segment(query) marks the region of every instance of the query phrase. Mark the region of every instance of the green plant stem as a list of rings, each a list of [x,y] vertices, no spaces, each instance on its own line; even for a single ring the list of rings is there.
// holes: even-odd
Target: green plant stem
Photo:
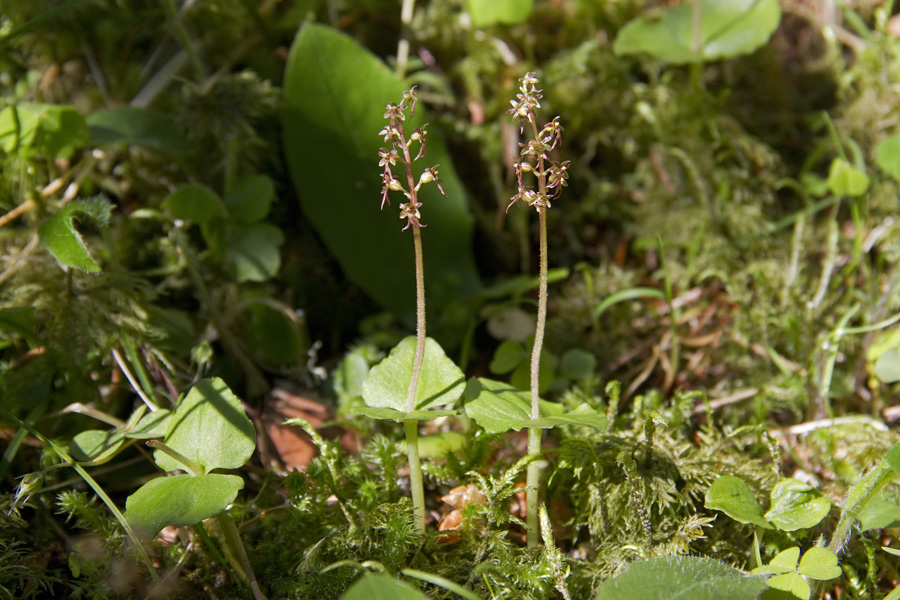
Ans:
[[[546,207],[539,207],[539,272],[538,306],[537,319],[531,359],[531,419],[540,418],[539,405],[539,384],[540,360],[546,322],[548,274]],[[540,536],[538,514],[540,470],[540,462],[536,460],[528,466],[526,482],[526,507],[527,545],[532,548],[537,546]],[[533,457],[541,453],[542,428],[529,428],[528,439],[528,454]],[[543,188],[543,176],[539,180]],[[544,170],[540,164],[541,176]]]
[[[99,484],[87,472],[84,468],[73,459],[63,447],[44,436],[30,424],[22,421],[0,406],[0,415],[13,422],[33,435],[57,454],[90,486],[120,524],[146,566],[154,582],[159,583],[161,580],[145,548],[125,517]]]
[[[413,227],[415,257],[417,334],[415,355],[408,393],[407,408],[409,412],[415,411],[418,384],[423,362],[426,336],[426,325],[423,252],[421,234],[421,227],[417,222]],[[407,452],[410,471],[410,481],[414,515],[417,526],[421,532],[425,532],[424,507],[424,489],[419,457],[417,435],[417,421],[404,421],[407,445]]]
[[[266,600],[266,596],[262,592],[256,579],[245,548],[243,544],[237,527],[231,515],[226,512],[223,512],[216,516],[226,541],[233,554],[237,556],[239,564],[232,565],[237,572],[242,574],[246,579],[251,589],[255,600]]]
[[[836,554],[840,554],[849,539],[854,524],[859,513],[869,500],[877,494],[880,489],[893,479],[896,475],[886,460],[882,459],[879,464],[862,477],[856,484],[849,489],[842,507],[841,514],[832,539],[828,548]]]
[[[425,529],[424,490],[418,447],[418,421],[414,420],[403,421],[404,425],[407,447],[407,451],[410,474],[410,484],[414,518],[416,525],[420,532],[424,533]]]
[[[411,23],[414,12],[415,0],[403,0],[401,11],[401,21],[403,30],[400,39],[398,43],[396,71],[399,78],[402,79],[405,77],[409,53],[409,43],[406,30]]]

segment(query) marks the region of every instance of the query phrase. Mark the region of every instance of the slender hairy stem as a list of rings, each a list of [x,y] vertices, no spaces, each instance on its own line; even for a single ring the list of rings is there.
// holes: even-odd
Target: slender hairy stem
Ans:
[[[527,547],[532,548],[537,547],[540,535],[538,515],[539,499],[540,462],[536,460],[528,465],[526,477],[526,513]],[[533,427],[528,429],[528,456],[534,456],[540,454],[541,450],[542,428]]]
[[[421,226],[413,225],[415,256],[416,290],[416,331],[417,335],[415,356],[409,388],[407,404],[407,409],[410,413],[416,409],[416,399],[418,383],[423,361],[426,335],[425,291],[424,284],[424,264],[421,233]]]
[[[416,349],[408,396],[407,408],[410,413],[416,409],[416,398],[419,378],[423,363],[426,334],[426,324],[424,278],[424,265],[420,225],[414,223],[413,227],[415,252],[417,323],[417,332]],[[411,493],[413,504],[414,518],[420,531],[425,532],[424,490],[418,450],[417,431],[417,421],[404,421],[410,476]]]

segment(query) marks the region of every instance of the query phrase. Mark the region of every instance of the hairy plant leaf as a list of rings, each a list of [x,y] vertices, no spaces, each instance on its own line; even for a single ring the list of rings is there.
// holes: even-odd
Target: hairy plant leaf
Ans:
[[[254,281],[259,282],[265,281],[277,275],[281,265],[280,248],[284,241],[284,235],[281,229],[269,223],[258,223],[247,225],[237,225],[229,229],[226,238],[223,256],[223,261],[227,271],[238,282]]]
[[[753,495],[748,485],[740,478],[727,475],[723,475],[714,481],[707,492],[705,503],[706,508],[724,511],[730,517],[742,523],[751,523],[766,529],[774,528],[763,518],[763,510]]]
[[[182,186],[163,200],[162,206],[173,218],[191,222],[201,225],[207,224],[215,217],[223,215],[225,211],[222,201],[216,192],[204,184],[190,183]]]
[[[831,164],[827,184],[833,194],[843,196],[858,196],[866,192],[869,186],[869,178],[866,173],[842,159],[836,157]]]
[[[98,224],[105,225],[109,220],[113,205],[101,195],[87,199],[75,200],[43,222],[37,229],[41,243],[60,264],[95,273],[100,271],[100,267],[91,257],[75,225],[76,217],[85,217]]]
[[[146,536],[153,537],[164,527],[170,525],[181,526],[192,525],[222,512],[232,503],[244,485],[243,479],[235,475],[221,474],[209,474],[194,476],[184,474],[168,477],[158,477],[147,482],[126,500],[125,516],[132,525]]]
[[[397,205],[404,200],[398,195],[391,200],[391,206],[380,210],[382,181],[377,152],[384,143],[378,132],[385,128],[384,107],[387,102],[400,102],[404,86],[387,66],[348,36],[322,25],[306,24],[294,40],[285,74],[283,126],[286,159],[304,212],[348,277],[379,303],[399,316],[411,317],[415,310],[415,281],[412,231],[403,232]],[[430,130],[425,157],[416,164],[419,171],[436,163],[447,196],[442,196],[434,184],[421,187],[422,221],[427,227],[423,232],[425,280],[430,310],[441,311],[441,306],[481,288],[472,250],[473,219],[467,206],[465,193],[438,132]],[[409,132],[425,123],[425,107],[419,104],[415,116],[403,123]]]
[[[603,584],[594,600],[755,600],[766,587],[765,579],[757,577],[746,577],[742,572],[711,558],[682,556],[678,557],[664,557],[632,564],[626,571]]]
[[[791,478],[785,478],[778,482],[771,492],[771,505],[769,510],[763,517],[782,531],[792,531],[809,528],[818,524],[828,513],[831,507],[830,501],[817,490],[806,484]]]
[[[897,475],[900,475],[900,443],[896,443],[885,455],[885,460],[892,469]]]
[[[614,53],[618,55],[645,53],[671,64],[698,63],[749,54],[766,43],[779,24],[781,15],[779,0],[700,0],[700,26],[699,47],[695,48],[693,2],[685,2],[664,11],[658,19],[636,18],[625,25],[619,32],[613,45]]]
[[[407,414],[407,399],[415,356],[416,340],[415,336],[408,336],[392,349],[388,357],[370,370],[363,384],[362,396],[367,406],[374,408],[387,408]],[[431,338],[426,338],[424,356],[416,393],[416,411],[426,411],[455,402],[462,395],[465,379],[463,373],[455,363],[447,357],[440,345]],[[407,416],[406,418],[422,418],[418,416]]]
[[[841,576],[842,571],[838,564],[838,559],[836,555],[832,550],[822,547],[812,547],[805,552],[799,563],[798,572],[807,577],[818,580],[830,580]]]
[[[177,407],[172,416],[169,430],[163,442],[169,447],[203,467],[205,473],[217,468],[229,469],[241,467],[247,462],[255,448],[256,438],[254,426],[245,413],[240,401],[220,378],[201,380],[195,385]],[[163,470],[170,471],[184,468],[182,464],[160,450],[155,450],[154,457],[156,462]]]
[[[887,350],[878,357],[874,367],[875,373],[879,380],[885,383],[894,383],[900,380],[900,349],[896,348],[892,348]]]
[[[525,22],[530,15],[533,5],[533,0],[466,0],[466,7],[471,18],[473,25],[478,28],[486,27],[497,24],[516,24]]]
[[[274,196],[274,185],[271,179],[264,175],[251,175],[238,180],[234,187],[223,199],[224,204],[231,218],[238,222],[249,224],[258,222],[268,215]]]
[[[119,106],[97,111],[85,118],[90,132],[90,145],[100,147],[109,146],[118,144],[143,146],[171,154],[184,154],[190,152],[190,144],[174,121],[165,114],[152,109],[140,108],[129,106]]]
[[[540,419],[531,419],[531,395],[506,383],[482,378],[467,381],[465,413],[489,433],[499,433],[511,430],[519,430],[525,427],[551,428],[562,425],[586,426],[605,431],[607,424],[607,418],[586,405],[581,405],[571,412],[566,412],[562,405],[541,400],[539,406]]]
[[[340,600],[427,600],[426,596],[411,586],[386,575],[376,574],[370,574],[362,577],[342,596]]]

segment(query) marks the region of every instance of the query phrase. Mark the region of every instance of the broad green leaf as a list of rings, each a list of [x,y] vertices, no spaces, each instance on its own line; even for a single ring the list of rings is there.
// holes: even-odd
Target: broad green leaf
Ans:
[[[877,495],[866,502],[857,517],[860,524],[862,532],[896,526],[900,523],[900,507],[895,499],[888,499],[883,495]]]
[[[277,275],[280,268],[280,248],[284,241],[284,235],[281,229],[269,223],[257,223],[249,225],[241,225],[230,228],[226,236],[223,262],[230,275],[240,282],[263,282]]]
[[[467,381],[465,413],[489,433],[499,433],[511,430],[519,430],[525,427],[551,428],[562,425],[588,426],[604,431],[608,422],[605,415],[601,415],[587,405],[582,405],[572,411],[567,413],[561,404],[540,400],[538,420],[531,419],[531,398],[529,393],[505,383],[483,378],[478,378]]]
[[[818,524],[828,513],[831,507],[830,501],[817,490],[806,484],[794,479],[786,478],[778,482],[772,491],[770,509],[763,517],[782,531],[792,531],[809,528]]]
[[[111,459],[119,450],[124,442],[124,435],[119,431],[88,430],[78,433],[71,441],[69,447],[70,452],[75,460],[82,462],[90,461],[96,464],[102,464]]]
[[[148,439],[160,437],[164,437],[168,430],[172,415],[170,411],[165,409],[160,409],[143,416],[137,424],[131,429],[122,430],[126,437],[137,439]]]
[[[533,0],[466,0],[466,7],[471,18],[473,25],[478,28],[482,28],[497,24],[516,24],[526,22],[532,10]]]
[[[102,226],[108,222],[113,205],[101,195],[83,200],[75,200],[40,224],[38,232],[41,243],[61,265],[95,273],[100,272],[100,267],[91,257],[75,225],[76,218],[85,217]]]
[[[781,592],[790,595],[786,597],[795,598],[801,600],[808,600],[811,594],[811,590],[808,584],[803,577],[796,573],[788,573],[781,575],[777,575],[768,579],[766,584],[777,592]],[[768,592],[762,596],[762,600],[767,600],[770,598],[784,598],[784,595],[769,594]]]
[[[778,0],[700,0],[700,26],[699,47],[695,48],[693,2],[685,2],[664,11],[658,19],[638,18],[627,23],[620,31],[613,45],[613,52],[618,55],[645,53],[671,64],[698,63],[750,54],[766,43],[780,22],[781,14]]]
[[[740,571],[711,558],[682,556],[678,557],[664,557],[632,564],[626,571],[603,584],[594,600],[755,600],[766,587],[765,579],[758,577],[747,577]]]
[[[172,416],[170,427],[164,441],[166,445],[191,460],[201,465],[206,473],[216,468],[229,469],[239,468],[247,462],[255,448],[256,438],[254,426],[245,413],[240,401],[220,378],[202,380],[195,385],[177,407]],[[179,462],[158,449],[154,454],[155,461],[163,470],[170,471],[185,468]]]
[[[836,157],[831,164],[827,184],[833,194],[841,196],[858,196],[866,192],[869,186],[869,178],[864,172],[842,159]]]
[[[407,414],[407,399],[415,356],[416,340],[415,336],[408,336],[392,349],[389,356],[370,370],[363,384],[362,396],[367,406],[378,408],[390,408]],[[431,338],[426,338],[424,356],[416,392],[415,407],[419,412],[454,403],[462,395],[465,379],[463,373],[452,360],[448,358],[439,344]],[[410,415],[405,418],[422,418]]]
[[[763,511],[749,487],[741,478],[725,475],[713,482],[706,494],[705,507],[723,511],[730,517],[742,523],[751,523],[766,529],[772,529],[772,526],[763,518]]]
[[[110,146],[118,144],[143,146],[172,154],[184,154],[190,151],[189,142],[175,122],[163,113],[150,109],[127,106],[120,106],[97,111],[85,118],[90,131],[90,145],[98,147]]]
[[[264,175],[250,175],[239,180],[223,200],[225,206],[231,218],[238,222],[249,224],[258,222],[268,215],[274,196],[274,185],[271,179]]]
[[[890,136],[882,140],[878,145],[876,149],[876,162],[879,167],[890,175],[896,180],[900,180],[900,136]]]
[[[833,579],[841,576],[842,571],[838,564],[838,558],[832,550],[822,547],[813,547],[805,552],[799,563],[798,572],[803,575],[810,578],[823,581]]]
[[[770,561],[769,566],[775,568],[785,569],[787,570],[782,572],[795,571],[797,568],[800,555],[800,548],[795,546],[786,549],[780,552]]]
[[[140,488],[126,500],[125,516],[130,523],[148,537],[153,537],[164,527],[170,525],[181,526],[192,525],[222,512],[234,501],[238,492],[244,485],[243,479],[235,475],[221,474],[208,474],[199,476],[183,475],[154,478]]]
[[[558,360],[554,355],[546,351],[542,351],[539,367],[539,394],[543,394],[549,390],[555,381],[555,373]],[[519,389],[530,389],[531,381],[531,367],[530,362],[531,350],[527,349],[527,360],[519,363],[510,376],[510,384]]]
[[[370,574],[362,577],[342,596],[340,600],[427,600],[426,596],[411,586],[386,575],[376,574]]]
[[[380,304],[399,316],[410,317],[415,311],[415,281],[412,231],[402,232],[398,204],[404,201],[399,194],[381,211],[382,170],[378,166],[378,152],[384,143],[378,132],[385,128],[384,107],[387,102],[400,102],[404,87],[391,69],[349,37],[323,25],[307,24],[297,33],[285,71],[283,127],[286,160],[304,212],[348,277]],[[468,208],[465,191],[454,170],[450,157],[437,129],[431,125],[425,157],[415,164],[418,171],[436,164],[447,196],[442,196],[434,184],[421,188],[424,255],[425,281],[430,311],[439,311],[446,304],[481,288],[472,250],[473,218]],[[408,132],[426,122],[425,105],[418,104],[415,116],[404,123]]]
[[[201,225],[205,225],[215,217],[223,215],[225,211],[222,201],[217,193],[206,185],[195,183],[190,183],[182,186],[163,200],[162,206],[173,218],[191,222]]]
[[[489,367],[490,372],[494,374],[503,374],[512,371],[521,363],[528,360],[529,354],[522,344],[512,340],[506,340],[499,345],[495,351]]]
[[[900,349],[896,348],[891,348],[882,353],[877,360],[874,368],[876,376],[884,383],[894,383],[900,380]]]

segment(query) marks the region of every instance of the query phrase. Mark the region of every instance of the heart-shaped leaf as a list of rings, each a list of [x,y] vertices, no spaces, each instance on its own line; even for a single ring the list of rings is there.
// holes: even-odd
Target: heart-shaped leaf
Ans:
[[[205,225],[215,217],[223,215],[225,211],[222,201],[217,193],[206,185],[195,183],[190,183],[182,186],[163,200],[162,207],[175,219],[190,221],[199,225]]]
[[[784,550],[780,552],[771,560],[769,564],[755,568],[752,572],[754,574],[781,574],[795,572],[797,568],[800,555],[800,548],[795,546]]]
[[[896,348],[891,348],[882,353],[877,360],[874,367],[875,373],[879,380],[885,383],[894,383],[900,380],[900,349]]]
[[[781,594],[773,594],[768,591],[762,595],[762,600],[776,599],[780,600],[786,597],[801,600],[809,600],[811,592],[809,585],[803,577],[796,573],[788,573],[768,578],[767,583],[771,589],[777,592],[781,592]]]
[[[827,184],[833,194],[843,196],[858,196],[866,192],[869,186],[869,178],[866,173],[842,159],[836,157],[831,164]]]
[[[206,473],[217,468],[229,469],[244,466],[254,450],[256,437],[254,426],[245,413],[240,401],[220,378],[202,380],[196,384],[178,406],[172,416],[169,430],[165,438],[165,444],[188,459],[201,465]],[[153,456],[160,468],[169,471],[185,468],[178,461],[158,449]]]
[[[830,501],[817,490],[806,484],[794,479],[786,478],[778,482],[771,492],[771,508],[763,517],[782,531],[792,531],[809,528],[818,524],[828,513],[831,507]]]
[[[226,269],[239,282],[255,281],[260,282],[276,276],[280,268],[280,247],[284,241],[284,235],[281,229],[269,223],[257,223],[248,225],[237,225],[229,229],[226,239],[223,259]]]
[[[182,526],[196,524],[225,510],[235,499],[239,490],[244,486],[243,479],[235,475],[219,474],[208,474],[199,476],[183,475],[154,478],[127,498],[125,516],[132,525],[147,536],[153,537],[164,527],[170,525]]]
[[[250,175],[237,181],[234,187],[223,199],[224,204],[231,218],[238,222],[249,224],[257,222],[265,218],[269,211],[274,195],[274,184],[269,177],[262,175]]]
[[[755,600],[766,587],[765,579],[758,577],[746,577],[741,571],[710,558],[681,556],[659,558],[632,564],[626,571],[603,584],[594,600],[723,600]]]
[[[763,518],[763,510],[753,495],[748,485],[741,478],[725,475],[714,481],[707,492],[705,503],[706,508],[724,511],[729,517],[743,523],[751,523],[766,529],[774,528]]]
[[[76,218],[86,218],[100,225],[106,224],[109,220],[113,205],[101,195],[87,199],[75,200],[43,222],[38,228],[40,242],[61,265],[95,273],[100,272],[100,267],[91,257],[75,225]]]
[[[405,415],[405,419],[421,418],[422,413],[409,413],[407,407],[409,388],[415,358],[416,340],[415,336],[408,336],[392,349],[389,356],[370,370],[363,384],[362,395],[367,406],[375,408],[389,408]],[[425,411],[453,403],[461,396],[465,380],[463,372],[448,358],[439,344],[431,338],[426,338],[423,361],[416,392],[416,411]],[[424,418],[434,418],[433,414]]]
[[[694,2],[683,2],[663,12],[659,18],[654,20],[639,18],[632,20],[621,29],[613,45],[614,52],[618,55],[645,53],[671,64],[698,63],[749,54],[766,43],[779,24],[781,15],[779,0],[694,0]],[[700,1],[700,27],[699,36],[695,37],[694,24],[694,3]]]
[[[842,571],[838,564],[838,559],[834,552],[827,548],[821,547],[813,547],[806,551],[800,560],[798,569],[799,573],[807,577],[818,580],[829,580],[842,576]]]
[[[511,430],[519,430],[526,427],[551,428],[562,425],[586,426],[605,431],[608,419],[587,405],[581,405],[574,410],[567,413],[561,404],[540,400],[539,409],[540,418],[535,420],[531,418],[531,395],[506,383],[483,378],[469,380],[466,386],[466,396],[465,413],[489,433],[499,433]]]
[[[340,600],[427,600],[426,596],[411,586],[386,575],[376,574],[369,574],[359,580],[342,596]]]

